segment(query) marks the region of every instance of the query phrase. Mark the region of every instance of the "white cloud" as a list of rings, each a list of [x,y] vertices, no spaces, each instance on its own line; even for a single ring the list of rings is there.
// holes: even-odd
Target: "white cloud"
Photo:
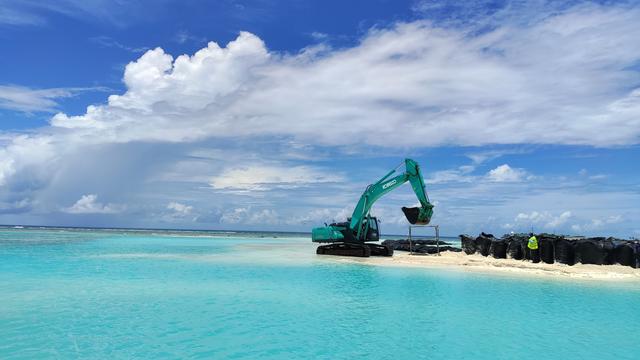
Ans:
[[[220,223],[225,224],[238,224],[243,222],[247,217],[249,210],[250,209],[242,207],[240,208],[236,208],[230,211],[227,211],[222,214],[220,219]]]
[[[492,160],[508,155],[520,155],[525,154],[531,152],[527,150],[520,148],[514,148],[512,149],[488,150],[478,151],[466,154],[467,157],[471,159],[474,165],[479,165]]]
[[[4,156],[0,158],[0,186],[4,185],[8,177],[9,177],[15,173],[14,164],[15,160],[12,158]],[[0,150],[0,155],[4,155],[5,151]]]
[[[565,224],[572,216],[572,213],[569,211],[565,211],[557,217],[553,218],[547,223],[545,225],[546,227],[551,228],[555,228]]]
[[[89,127],[117,134],[120,141],[135,140],[183,141],[211,137],[245,137],[280,135],[326,145],[344,144],[344,137],[357,144],[373,144],[393,147],[522,143],[583,144],[603,146],[638,143],[640,134],[638,90],[627,90],[635,84],[627,69],[640,59],[640,50],[630,46],[640,34],[639,9],[590,5],[571,8],[525,27],[506,24],[482,35],[469,36],[470,29],[436,28],[426,22],[401,23],[390,29],[373,29],[355,48],[325,51],[318,54],[283,55],[269,52],[262,41],[252,34],[244,33],[224,48],[213,42],[191,57],[183,55],[175,59],[159,48],[150,51],[126,67],[124,80],[128,90],[125,94],[111,96],[107,105],[90,107],[85,115],[71,117],[60,113],[52,121],[53,126],[70,128]],[[339,135],[326,129],[341,129]]]
[[[310,37],[318,41],[324,41],[328,39],[328,34],[322,32],[318,32],[316,31],[311,33],[310,32]]]
[[[157,7],[165,1],[158,1],[154,2],[155,7],[147,6],[146,2],[134,1],[98,1],[76,0],[41,1],[22,1],[0,0],[0,24],[17,25],[42,25],[48,22],[45,13],[51,13],[60,14],[81,20],[88,21],[100,20],[109,22],[114,25],[122,26],[125,22],[125,19],[139,14],[147,16]]]
[[[571,229],[575,231],[592,231],[602,229],[609,225],[621,223],[625,219],[620,215],[611,215],[606,217],[598,218],[593,218],[588,222],[580,224],[575,224],[571,226]]]
[[[0,85],[0,108],[24,112],[52,112],[56,110],[58,106],[57,99],[67,98],[75,95],[80,92],[90,90],[103,90],[100,88],[60,88],[38,89],[33,89],[26,87],[10,85]]]
[[[583,168],[577,174],[583,177],[587,177],[590,180],[603,180],[608,178],[609,176],[605,174],[599,174],[589,175],[589,174],[588,170]]]
[[[277,225],[283,223],[283,222],[279,214],[273,209],[257,209],[250,206],[248,207],[241,207],[226,211],[222,215],[220,219],[220,224],[243,225]]]
[[[21,9],[14,9],[3,5],[7,5],[2,1],[0,1],[0,24],[13,25],[39,25],[44,22],[42,18],[34,14],[20,10]]]
[[[503,164],[491,170],[487,173],[487,177],[490,181],[497,182],[518,182],[526,179],[528,176],[526,171],[522,169],[516,168],[512,168],[507,164]]]
[[[608,175],[604,174],[595,174],[597,175],[593,175],[589,176],[589,179],[592,180],[603,180],[608,178]]]
[[[474,170],[474,167],[462,166],[460,168],[454,169],[438,171],[431,173],[425,181],[428,184],[436,184],[456,182],[470,182],[474,180],[474,176],[466,175],[470,172]]]
[[[289,189],[312,184],[338,182],[345,180],[342,176],[336,174],[332,174],[327,170],[323,170],[308,166],[294,166],[290,167],[282,166],[264,166],[257,165],[240,168],[235,168],[227,170],[212,179],[210,184],[215,189],[250,191],[266,191],[274,188]]]
[[[177,215],[182,216],[186,216],[191,214],[193,210],[193,206],[188,205],[176,202],[170,202],[167,206],[167,210],[171,210]]]
[[[517,226],[524,227],[534,225],[540,225],[547,229],[554,229],[562,226],[570,220],[573,216],[571,211],[563,211],[560,215],[556,216],[548,212],[543,212],[533,211],[530,213],[520,213],[514,218],[515,224],[506,224],[504,228],[514,228]]]
[[[64,209],[64,212],[75,214],[111,214],[118,213],[124,210],[123,206],[112,204],[103,204],[97,201],[99,197],[95,194],[88,194],[82,196],[77,202],[70,207]]]
[[[179,44],[183,44],[187,42],[192,42],[198,44],[202,44],[206,43],[207,39],[203,37],[197,36],[192,34],[186,30],[182,29],[184,30],[180,30],[174,35],[173,40]]]
[[[104,47],[108,47],[120,49],[128,52],[135,53],[141,53],[150,49],[147,47],[133,47],[125,45],[114,39],[110,37],[106,36],[98,36],[90,38],[90,40]]]
[[[278,214],[275,210],[271,209],[263,209],[259,211],[254,213],[253,213],[247,221],[250,224],[258,224],[275,225],[280,223],[280,219]]]

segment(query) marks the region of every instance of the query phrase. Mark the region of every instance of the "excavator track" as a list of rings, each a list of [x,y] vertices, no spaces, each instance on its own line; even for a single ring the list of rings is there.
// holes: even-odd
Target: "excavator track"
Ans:
[[[374,244],[367,244],[371,251],[371,256],[384,256],[388,257],[393,256],[393,252],[394,252],[393,248],[384,245]]]
[[[316,252],[319,255],[326,255],[349,256],[358,257],[381,256],[393,256],[393,249],[383,245],[373,244],[336,243],[319,246]]]

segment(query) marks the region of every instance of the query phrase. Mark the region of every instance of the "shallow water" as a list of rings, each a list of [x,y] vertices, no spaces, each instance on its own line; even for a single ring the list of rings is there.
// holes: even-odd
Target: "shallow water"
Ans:
[[[0,359],[45,358],[90,358],[347,359],[359,358],[388,359],[637,359],[640,351],[640,290],[629,285],[582,283],[537,279],[516,279],[442,270],[393,268],[341,263],[334,258],[317,257],[308,238],[236,233],[212,235],[161,232],[82,231],[8,229],[0,230]]]

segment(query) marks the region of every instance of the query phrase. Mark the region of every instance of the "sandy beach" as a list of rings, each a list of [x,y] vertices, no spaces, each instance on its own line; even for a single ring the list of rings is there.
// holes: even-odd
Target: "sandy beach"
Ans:
[[[636,282],[640,284],[640,269],[619,265],[592,265],[578,264],[571,266],[559,263],[550,264],[510,259],[496,259],[490,256],[486,257],[477,254],[467,255],[463,252],[442,252],[440,256],[434,255],[412,254],[402,251],[395,251],[393,257],[373,257],[365,258],[315,255],[316,244],[295,241],[295,243],[287,242],[282,242],[267,244],[240,244],[235,247],[242,251],[243,256],[234,261],[246,260],[263,262],[269,261],[275,264],[298,263],[305,263],[309,261],[329,261],[341,263],[353,263],[375,266],[425,268],[435,268],[454,271],[472,272],[515,277],[542,277],[561,280],[579,280],[609,282]],[[217,257],[215,261],[221,261]],[[287,261],[283,262],[284,257]]]
[[[498,274],[510,276],[536,276],[561,279],[574,279],[600,281],[619,281],[640,282],[640,269],[635,269],[627,266],[615,265],[609,265],[605,266],[578,264],[571,266],[560,264],[533,263],[528,261],[505,259],[497,259],[476,254],[472,255],[467,255],[462,252],[443,252],[440,256],[434,255],[412,255],[406,252],[396,251],[392,257],[348,258],[341,257],[338,261],[351,262],[380,266],[439,268],[463,271]]]

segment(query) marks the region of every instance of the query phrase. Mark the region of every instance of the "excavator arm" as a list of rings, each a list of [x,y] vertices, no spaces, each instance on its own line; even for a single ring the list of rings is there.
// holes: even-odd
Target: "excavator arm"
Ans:
[[[411,183],[412,188],[420,203],[420,207],[409,208],[403,207],[402,209],[408,221],[412,224],[420,224],[425,225],[429,223],[433,212],[433,206],[429,201],[425,188],[423,178],[417,163],[410,159],[405,159],[405,172],[392,178],[397,169],[392,170],[374,184],[369,185],[361,197],[353,212],[349,227],[357,234],[356,238],[360,239],[364,230],[365,221],[369,216],[369,212],[376,201],[386,194],[401,186],[408,181]]]

